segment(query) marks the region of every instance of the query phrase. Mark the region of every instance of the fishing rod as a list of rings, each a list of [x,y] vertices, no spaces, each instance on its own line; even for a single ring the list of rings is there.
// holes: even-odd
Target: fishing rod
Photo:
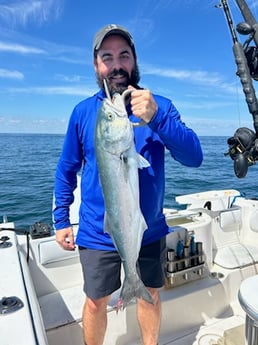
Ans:
[[[236,2],[246,23],[250,25],[251,27],[255,28],[257,27],[257,23],[256,20],[253,15],[245,1],[241,0],[236,0]],[[257,40],[258,39],[254,38],[256,44],[257,46]]]
[[[247,5],[245,0],[236,0],[238,6],[245,20],[246,21],[238,24],[235,31],[233,20],[226,0],[221,0],[221,4],[217,6],[223,8],[233,41],[233,52],[238,71],[236,73],[240,79],[248,108],[253,117],[253,122],[255,131],[245,127],[238,128],[232,137],[227,140],[229,146],[229,150],[225,155],[229,155],[234,162],[234,172],[237,177],[242,178],[246,176],[248,169],[248,167],[254,165],[258,159],[258,102],[253,85],[253,80],[258,80],[258,25],[251,11]],[[249,35],[243,45],[238,39],[237,32],[242,35]],[[250,46],[251,41],[255,41],[255,46]]]

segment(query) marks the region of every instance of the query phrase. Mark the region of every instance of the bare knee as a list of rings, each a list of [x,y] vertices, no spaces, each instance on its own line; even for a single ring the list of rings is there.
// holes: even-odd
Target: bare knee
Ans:
[[[108,302],[110,298],[110,296],[108,296],[98,299],[92,299],[87,297],[85,303],[84,309],[86,309],[90,312],[92,313],[96,313],[100,312],[104,310],[106,310]]]

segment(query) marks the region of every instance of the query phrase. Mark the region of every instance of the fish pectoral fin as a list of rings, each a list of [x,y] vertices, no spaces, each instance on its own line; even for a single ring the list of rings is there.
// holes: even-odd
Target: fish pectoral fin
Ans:
[[[141,168],[139,169],[150,167],[150,163],[141,155],[139,154],[137,155],[138,159],[138,168]]]

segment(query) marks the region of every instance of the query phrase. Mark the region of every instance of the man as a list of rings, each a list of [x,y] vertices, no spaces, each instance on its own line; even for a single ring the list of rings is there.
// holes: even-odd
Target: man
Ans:
[[[97,113],[102,101],[106,97],[102,79],[106,79],[111,95],[115,92],[121,93],[128,88],[132,89],[130,104],[127,107],[129,119],[134,122],[143,120],[147,125],[134,129],[136,150],[149,161],[150,167],[139,170],[140,205],[148,227],[144,234],[138,262],[141,278],[153,297],[154,305],[141,299],[137,300],[137,315],[144,345],[157,345],[161,316],[161,307],[158,290],[164,283],[164,265],[165,239],[168,229],[162,210],[164,197],[164,152],[166,147],[174,159],[187,166],[198,167],[202,161],[202,151],[196,134],[181,121],[179,113],[169,99],[152,94],[149,90],[141,89],[138,85],[140,78],[134,42],[129,32],[123,27],[116,25],[107,25],[96,34],[93,46],[94,66],[100,91],[79,103],[75,108],[70,119],[61,156],[57,167],[55,185],[55,195],[56,205],[54,213],[57,242],[66,250],[74,250],[75,246],[73,232],[69,219],[69,207],[73,201],[73,191],[76,187],[77,180],[76,175],[82,168],[81,189],[81,201],[79,227],[76,242],[78,246],[85,281],[84,290],[87,296],[84,307],[83,314],[84,340],[87,345],[103,345],[107,322],[106,308],[111,294],[120,287],[120,258],[108,234],[103,232],[104,204],[94,149],[94,132]]]

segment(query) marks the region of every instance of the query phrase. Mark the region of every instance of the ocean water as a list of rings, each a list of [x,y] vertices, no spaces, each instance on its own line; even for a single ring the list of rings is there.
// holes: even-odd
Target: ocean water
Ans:
[[[56,166],[60,155],[64,137],[63,135],[16,134],[0,134],[0,220],[5,214],[9,221],[14,221],[17,227],[27,229],[36,222],[42,222],[52,224],[52,208],[54,177]],[[209,190],[230,189],[236,189],[243,193],[249,198],[258,197],[258,166],[249,167],[246,178],[239,179],[234,175],[233,162],[229,157],[223,154],[228,150],[227,137],[200,137],[204,155],[204,160],[201,168],[193,168],[185,167],[171,159],[168,152],[166,156],[166,180],[165,207],[184,208],[175,202],[175,196]]]

